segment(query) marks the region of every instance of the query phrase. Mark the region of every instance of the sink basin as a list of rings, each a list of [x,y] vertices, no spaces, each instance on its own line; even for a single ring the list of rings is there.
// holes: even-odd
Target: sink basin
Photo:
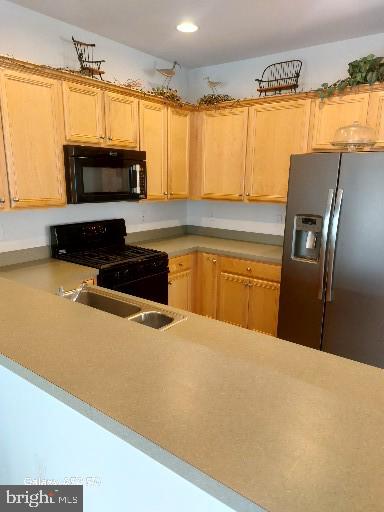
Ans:
[[[139,306],[103,295],[99,293],[95,293],[89,290],[83,290],[79,295],[75,302],[77,302],[114,315],[125,318],[135,314],[141,311],[141,308]]]
[[[149,327],[156,329],[160,329],[170,324],[174,321],[174,318],[165,314],[161,312],[153,311],[148,311],[139,314],[130,319],[130,320]]]

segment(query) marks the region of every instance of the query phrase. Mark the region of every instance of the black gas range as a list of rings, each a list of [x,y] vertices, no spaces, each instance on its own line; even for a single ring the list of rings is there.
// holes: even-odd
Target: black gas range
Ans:
[[[158,302],[164,304],[168,304],[168,255],[163,252],[125,244],[126,228],[124,219],[107,220],[51,226],[51,253],[54,258],[82,265],[99,269],[97,280],[98,286],[118,291]]]

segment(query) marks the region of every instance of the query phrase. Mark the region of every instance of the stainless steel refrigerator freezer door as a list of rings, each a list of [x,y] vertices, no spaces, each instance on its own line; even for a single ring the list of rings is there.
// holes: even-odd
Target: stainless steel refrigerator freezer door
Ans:
[[[291,162],[284,244],[278,327],[278,337],[313,348],[320,349],[322,331],[323,311],[325,292],[323,271],[326,263],[325,258],[327,245],[328,225],[330,218],[337,185],[340,157],[340,153],[320,153],[314,154],[292,156]],[[295,244],[294,233],[298,225],[302,226],[302,219],[306,216],[315,221],[320,218],[322,228],[318,242],[318,259],[295,258],[295,251],[304,253],[306,247],[311,246],[307,241],[314,237],[306,236],[303,245]]]
[[[343,190],[339,222],[336,239],[332,285],[327,292],[327,299],[331,301],[326,303],[323,342],[322,347],[325,351],[376,366],[384,368],[384,153],[342,154],[339,184],[339,189]],[[328,266],[332,265],[331,257]]]

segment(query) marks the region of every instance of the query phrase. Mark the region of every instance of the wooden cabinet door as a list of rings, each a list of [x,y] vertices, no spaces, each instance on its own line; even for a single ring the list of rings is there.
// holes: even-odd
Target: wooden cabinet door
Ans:
[[[169,108],[168,111],[168,175],[169,195],[170,199],[188,198],[189,190],[189,150],[190,128],[190,113],[179,109]]]
[[[367,117],[370,93],[363,93],[361,94],[347,94],[340,96],[336,96],[322,101],[319,99],[314,101],[312,135],[311,146],[313,150],[322,150],[337,149],[330,143],[334,138],[335,132],[339,127],[351,124],[355,121],[365,124],[367,121]]]
[[[166,199],[168,190],[167,179],[167,108],[162,105],[144,101],[140,101],[140,149],[146,151],[147,179],[147,191],[148,199]]]
[[[246,160],[247,124],[248,108],[237,108],[235,109],[228,109],[207,111],[203,113],[202,126],[203,133],[202,138],[202,197],[206,198],[217,199],[242,200],[244,192],[245,164]]]
[[[134,148],[138,147],[138,100],[134,98],[120,94],[105,92],[105,114],[106,128],[107,144],[113,146],[117,146],[130,148]]]
[[[248,323],[249,282],[249,279],[233,274],[221,272],[219,275],[218,292],[218,311],[217,318],[220,320],[244,327],[246,328]]]
[[[250,281],[249,296],[248,325],[249,329],[259,331],[276,336],[279,304],[279,295],[280,287],[279,283],[272,282],[261,280],[252,280]]]
[[[291,155],[306,152],[308,147],[308,137],[311,101],[307,100],[294,100],[290,101],[278,101],[254,106],[249,109],[247,163],[246,196],[248,200],[286,202],[287,198],[289,168]]]
[[[63,89],[64,110],[65,126],[65,132],[66,140],[74,142],[95,143],[99,144],[105,142],[104,117],[104,107],[103,92],[97,88],[71,83],[63,82]]]
[[[4,142],[1,118],[0,120],[0,211],[4,210],[9,208],[9,202],[8,185],[6,164]]]
[[[198,288],[196,295],[196,301],[195,305],[196,313],[213,318],[216,318],[217,295],[217,282],[219,258],[215,255],[206,253],[197,253],[197,276],[196,280]]]
[[[9,71],[3,71],[1,75],[1,95],[4,137],[11,199],[11,207],[18,208],[40,206],[61,205],[65,204],[62,141],[63,132],[61,123],[60,96],[60,87],[56,81],[40,76]]]
[[[376,143],[375,148],[384,148],[384,91],[378,91],[370,94],[369,108],[368,115],[368,123],[375,131],[376,139]]]
[[[177,274],[170,274],[168,284],[168,304],[173,307],[190,311],[192,310],[192,270],[188,270],[188,271],[176,273]]]

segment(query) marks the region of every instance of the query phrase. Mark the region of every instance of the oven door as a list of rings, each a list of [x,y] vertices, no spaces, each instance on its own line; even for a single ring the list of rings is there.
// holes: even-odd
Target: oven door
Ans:
[[[114,290],[131,295],[167,305],[168,303],[168,270],[155,274],[154,274],[119,285],[112,286]],[[99,281],[98,284],[100,286]]]
[[[118,156],[69,156],[66,161],[66,173],[67,197],[68,203],[81,203],[138,200],[146,198],[146,171],[145,162],[136,160],[128,159]]]

